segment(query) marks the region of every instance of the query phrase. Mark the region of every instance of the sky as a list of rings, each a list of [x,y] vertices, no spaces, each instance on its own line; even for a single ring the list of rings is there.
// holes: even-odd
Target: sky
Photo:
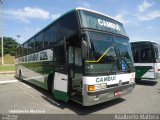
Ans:
[[[15,39],[17,42],[22,43],[31,37],[43,28],[45,27],[52,22],[57,18],[66,12],[73,9],[77,7],[82,7],[97,11],[105,14],[110,16],[123,23],[125,29],[131,41],[148,40],[150,40],[155,41],[160,43],[160,0],[3,0],[3,35],[7,37],[11,37]],[[18,39],[17,35],[21,35]]]

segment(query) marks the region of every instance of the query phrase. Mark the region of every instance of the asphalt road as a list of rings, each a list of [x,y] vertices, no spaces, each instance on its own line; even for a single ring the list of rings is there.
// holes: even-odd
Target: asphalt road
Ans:
[[[68,103],[56,100],[48,93],[44,90],[33,85],[29,84],[25,82],[13,81],[15,82],[1,82],[2,80],[0,82],[0,113],[27,113],[48,114],[87,114],[85,115],[92,114],[124,114],[122,113],[127,114],[125,113],[132,114],[148,113],[153,114],[160,114],[160,82],[148,81],[142,81],[141,83],[137,84],[133,92],[130,94],[114,100],[100,104],[88,107],[84,107],[76,103],[71,101]]]

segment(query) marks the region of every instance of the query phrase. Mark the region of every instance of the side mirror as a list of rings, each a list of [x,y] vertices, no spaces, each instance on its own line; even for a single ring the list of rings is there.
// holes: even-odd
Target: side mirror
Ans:
[[[87,42],[84,40],[82,40],[82,59],[87,59],[87,55],[88,51]]]

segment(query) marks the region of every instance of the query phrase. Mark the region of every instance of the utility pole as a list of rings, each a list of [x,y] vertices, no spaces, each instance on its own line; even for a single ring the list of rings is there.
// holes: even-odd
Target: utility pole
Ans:
[[[1,38],[1,59],[2,57],[1,63],[2,67],[4,65],[3,52],[3,7],[2,3],[3,5],[3,0],[0,0],[0,10],[1,8],[0,13],[1,11],[0,16],[1,16],[0,19],[1,19],[0,22],[0,29],[1,31],[0,30]]]

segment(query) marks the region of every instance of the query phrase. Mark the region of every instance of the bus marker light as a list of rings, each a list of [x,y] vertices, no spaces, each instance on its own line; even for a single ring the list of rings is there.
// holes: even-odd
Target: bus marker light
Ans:
[[[94,89],[94,85],[88,85],[88,91],[94,91],[95,87]]]

